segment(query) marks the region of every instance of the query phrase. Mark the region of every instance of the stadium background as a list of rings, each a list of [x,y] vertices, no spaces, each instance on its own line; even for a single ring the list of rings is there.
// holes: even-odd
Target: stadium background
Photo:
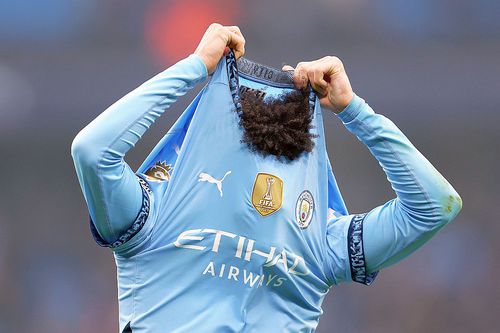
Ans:
[[[70,144],[76,133],[110,104],[160,70],[192,52],[209,22],[239,25],[247,39],[247,58],[276,67],[335,54],[344,60],[355,91],[376,109],[393,120],[460,192],[465,206],[458,218],[426,246],[404,262],[381,273],[374,286],[345,285],[331,291],[325,302],[318,332],[498,332],[500,257],[499,183],[500,59],[500,1],[491,0],[417,0],[213,1],[191,0],[162,1],[102,0],[2,0],[0,8],[0,332],[117,332],[116,278],[112,254],[94,245],[88,229],[87,214],[70,158]],[[351,212],[363,212],[393,197],[382,171],[366,149],[342,128],[333,115],[326,115],[326,128],[334,169]],[[127,158],[135,168],[202,85],[172,107]]]

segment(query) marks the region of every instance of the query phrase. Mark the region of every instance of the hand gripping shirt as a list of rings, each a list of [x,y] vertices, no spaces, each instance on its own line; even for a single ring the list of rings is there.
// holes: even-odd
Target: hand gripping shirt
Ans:
[[[166,107],[207,74],[200,59],[193,55],[153,78],[112,106],[81,132],[74,141],[72,151],[80,182],[90,211],[92,231],[97,242],[114,250],[117,268],[121,332],[314,332],[322,312],[321,304],[330,287],[344,281],[355,281],[370,285],[379,269],[399,260],[413,251],[456,215],[460,207],[457,193],[389,120],[376,114],[357,95],[339,118],[366,144],[384,168],[399,197],[365,214],[349,216],[335,180],[326,150],[321,108],[315,95],[311,90],[309,101],[312,116],[315,148],[292,162],[279,160],[272,156],[264,157],[252,151],[242,141],[242,129],[239,125],[239,92],[243,89],[255,89],[266,100],[294,90],[290,74],[243,59],[236,61],[232,53],[221,60],[210,80],[134,174],[122,158]],[[445,203],[451,204],[447,214]]]

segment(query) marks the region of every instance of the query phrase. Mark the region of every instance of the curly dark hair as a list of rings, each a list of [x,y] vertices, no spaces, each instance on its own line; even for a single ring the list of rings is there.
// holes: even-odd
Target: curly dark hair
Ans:
[[[284,158],[290,161],[294,160],[304,152],[311,152],[314,147],[313,139],[318,136],[310,132],[313,113],[309,109],[309,92],[296,90],[290,93],[283,94],[275,98],[264,98],[265,93],[258,90],[242,87],[240,94],[242,109],[239,123],[244,132],[242,142],[246,143],[252,151],[257,152],[264,156],[273,155],[280,159]]]

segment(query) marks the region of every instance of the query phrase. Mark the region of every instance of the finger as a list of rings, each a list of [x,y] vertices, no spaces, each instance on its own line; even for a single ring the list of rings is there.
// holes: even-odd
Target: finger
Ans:
[[[293,77],[294,83],[297,89],[306,89],[308,84],[307,71],[305,63],[300,63],[296,66]]]
[[[241,32],[240,28],[237,26],[227,26],[226,28],[232,32],[233,32],[239,35],[243,38],[244,38],[242,33]]]
[[[343,65],[339,58],[338,58],[334,56],[328,56],[321,59],[317,62],[319,68],[323,71],[324,77],[329,77],[341,71],[343,71]]]
[[[233,38],[232,36],[236,35],[240,37],[238,38],[239,37],[234,38],[235,42],[241,44],[241,40],[243,45],[242,47],[243,51],[240,55],[240,52],[242,50],[235,47],[232,47],[234,49],[236,58],[237,58],[241,57],[244,53],[245,38],[243,36],[239,27],[237,26],[226,26],[225,28],[230,31],[230,35],[231,35],[230,39],[234,39]],[[227,45],[231,47],[231,45],[229,45],[230,41],[229,40]]]
[[[282,71],[294,71],[294,68],[292,66],[288,65],[284,65],[282,68]]]
[[[229,39],[227,45],[229,47],[233,50],[237,59],[243,56],[245,52],[245,39],[240,35],[232,31],[230,31],[229,35]]]
[[[311,64],[308,67],[308,74],[311,85],[313,89],[321,93],[326,93],[329,85],[331,75],[333,75],[341,70],[342,70],[342,64],[338,58],[330,56],[309,63]]]
[[[324,77],[324,73],[321,69],[316,67],[312,70],[311,71],[309,75],[309,80],[311,83],[312,88],[321,95],[323,95],[323,96],[327,94],[328,83],[325,81]]]

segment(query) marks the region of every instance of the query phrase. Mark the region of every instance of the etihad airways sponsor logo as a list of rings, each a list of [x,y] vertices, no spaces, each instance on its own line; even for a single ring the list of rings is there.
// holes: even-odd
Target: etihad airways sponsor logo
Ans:
[[[218,253],[224,249],[224,251],[231,250],[231,255],[244,261],[249,262],[256,259],[259,260],[266,259],[263,263],[263,267],[281,266],[280,269],[289,274],[299,276],[308,276],[310,272],[303,257],[297,255],[283,250],[279,251],[274,245],[265,250],[259,249],[255,240],[251,239],[225,231],[213,229],[193,229],[182,232],[174,243],[175,247],[199,251],[203,251],[210,247],[212,252]],[[212,261],[205,270],[204,275],[208,272],[215,276],[215,268]],[[221,247],[221,242],[232,242],[227,246]],[[232,269],[233,273],[237,270]],[[231,267],[229,273],[231,272]]]
[[[288,280],[287,278],[280,277],[276,274],[259,274],[231,265],[226,268],[226,264],[217,265],[214,261],[210,261],[203,271],[202,275],[210,276],[222,279],[233,280],[242,283],[251,287],[262,287],[263,285],[267,286],[278,287],[282,286],[284,282]]]

